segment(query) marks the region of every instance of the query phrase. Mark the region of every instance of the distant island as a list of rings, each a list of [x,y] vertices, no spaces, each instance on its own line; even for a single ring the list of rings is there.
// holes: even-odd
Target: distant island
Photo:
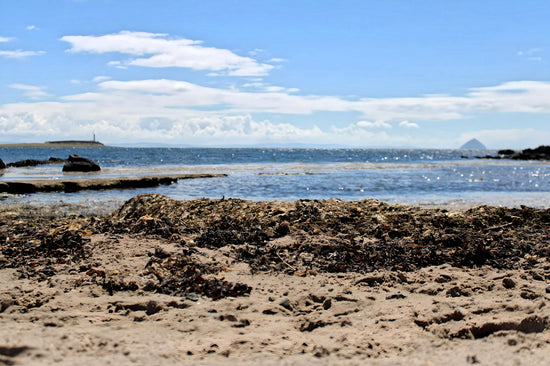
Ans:
[[[42,143],[26,143],[4,144],[0,144],[0,147],[106,147],[104,144],[95,140],[69,140],[49,141]]]
[[[478,140],[474,138],[470,140],[460,147],[460,149],[479,150],[485,150],[486,148],[486,146]]]

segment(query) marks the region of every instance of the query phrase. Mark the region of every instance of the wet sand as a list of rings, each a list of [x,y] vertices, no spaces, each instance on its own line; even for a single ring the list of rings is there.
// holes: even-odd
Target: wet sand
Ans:
[[[550,354],[549,291],[550,210],[479,207],[461,211],[433,210],[386,204],[372,200],[348,202],[338,200],[282,202],[254,202],[238,200],[199,200],[180,202],[158,195],[141,195],[129,201],[110,216],[98,217],[58,212],[53,208],[5,206],[0,214],[0,364],[111,364],[282,365],[331,364],[354,365],[462,365],[479,363],[489,365],[546,365]]]

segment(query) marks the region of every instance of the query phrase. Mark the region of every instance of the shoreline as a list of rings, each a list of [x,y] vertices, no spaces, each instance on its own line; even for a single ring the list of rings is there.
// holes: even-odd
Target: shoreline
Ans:
[[[86,142],[55,142],[33,143],[26,143],[4,144],[0,144],[0,148],[19,148],[34,147],[57,148],[85,147],[95,147],[99,148],[110,147],[99,142]]]
[[[30,180],[0,181],[0,193],[18,194],[22,194],[44,192],[74,192],[86,190],[100,190],[125,189],[155,187],[162,185],[168,185],[176,183],[180,180],[187,179],[209,178],[222,177],[227,176],[224,174],[182,174],[178,175],[152,175],[137,177],[99,178],[81,178],[49,180]]]
[[[178,202],[163,195],[137,195],[109,215],[100,216],[66,213],[51,207],[0,206],[0,280],[5,290],[0,293],[0,361],[11,364],[76,364],[134,363],[210,365],[288,364],[397,365],[449,364],[458,366],[466,363],[544,365],[550,348],[550,267],[547,241],[550,236],[550,209],[479,207],[456,211],[387,204],[372,199],[352,202],[339,200],[253,201],[234,199],[198,199]]]

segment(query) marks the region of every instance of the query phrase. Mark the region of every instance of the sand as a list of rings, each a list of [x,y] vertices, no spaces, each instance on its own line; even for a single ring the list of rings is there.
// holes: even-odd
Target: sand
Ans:
[[[35,225],[37,234],[25,238],[31,246],[34,239],[54,238],[62,232],[64,244],[72,240],[68,233],[84,239],[83,253],[71,249],[71,255],[34,253],[16,266],[10,265],[9,243],[19,239],[14,234],[3,237],[0,276],[0,364],[13,365],[88,365],[175,364],[198,365],[333,365],[461,365],[478,363],[484,365],[547,365],[550,359],[550,296],[549,292],[550,264],[544,256],[523,258],[508,268],[496,268],[496,261],[481,265],[459,266],[449,263],[421,266],[406,270],[386,269],[352,270],[336,273],[313,266],[307,271],[282,248],[307,237],[317,242],[330,241],[333,237],[325,232],[308,234],[290,225],[290,232],[268,238],[268,245],[278,245],[278,266],[259,267],[237,255],[239,244],[212,247],[200,245],[199,237],[209,226],[207,220],[202,231],[165,235],[153,234],[146,230],[92,230],[101,225],[102,218],[75,216],[52,219],[48,214],[16,212],[11,209],[0,221],[0,228]],[[247,284],[251,292],[215,299],[202,293],[189,291],[175,295],[160,293],[170,278],[168,263],[184,258],[201,270],[201,278],[223,280],[228,284]],[[549,246],[548,227],[543,222],[538,229],[543,246]],[[141,219],[132,223],[150,222],[160,215],[143,216],[134,203],[133,210]],[[147,284],[152,281],[158,283],[153,292]]]

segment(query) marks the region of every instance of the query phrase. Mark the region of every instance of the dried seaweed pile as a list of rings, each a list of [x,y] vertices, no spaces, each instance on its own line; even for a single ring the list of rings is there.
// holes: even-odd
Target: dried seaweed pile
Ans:
[[[195,245],[212,249],[230,246],[237,259],[248,262],[254,270],[278,270],[290,273],[340,272],[355,271],[364,272],[378,269],[403,270],[407,271],[422,267],[447,263],[457,266],[489,265],[498,268],[511,268],[519,265],[528,266],[550,255],[550,209],[505,208],[481,206],[460,212],[450,212],[440,209],[427,209],[398,205],[390,205],[374,200],[351,202],[334,199],[321,201],[313,200],[301,200],[294,202],[254,202],[235,199],[178,201],[159,195],[141,195],[135,197],[120,208],[104,225],[115,232],[139,233],[175,240],[189,234],[195,234]]]
[[[224,278],[216,278],[223,265],[203,262],[195,253],[207,250],[221,250],[235,261],[247,263],[253,271],[269,271],[300,275],[313,275],[320,272],[367,272],[378,269],[410,271],[418,268],[446,263],[466,267],[485,265],[501,268],[530,267],[550,256],[550,209],[479,207],[459,212],[387,204],[374,200],[351,202],[334,199],[321,201],[301,200],[294,202],[254,202],[235,199],[178,201],[159,195],[139,195],[128,201],[110,216],[101,218],[22,210],[16,212],[0,211],[0,268],[17,268],[22,277],[45,279],[60,271],[82,273],[78,286],[86,282],[99,284],[110,292],[138,289],[173,295],[198,294],[217,299],[227,296],[239,296],[250,292],[250,286],[225,282]],[[107,236],[122,235],[161,239],[179,248],[175,253],[154,252],[142,275],[152,280],[140,285],[111,277],[100,269],[83,264],[94,249],[89,238],[99,232]]]
[[[40,279],[45,279],[55,274],[54,265],[76,263],[88,256],[88,249],[86,245],[90,240],[93,228],[88,219],[81,216],[66,216],[53,212],[44,213],[30,207],[26,207],[19,212],[4,212],[0,220],[0,268],[17,268],[20,272],[22,278],[36,277]]]
[[[49,212],[45,214],[36,209],[27,208],[14,212],[3,212],[0,216],[0,268],[17,268],[21,278],[33,278],[44,280],[58,273],[81,272],[81,277],[74,282],[77,287],[93,283],[101,286],[111,294],[117,291],[136,290],[140,288],[134,281],[128,282],[116,276],[107,274],[104,270],[91,267],[83,261],[90,256],[93,249],[90,244],[90,237],[101,228],[105,232],[105,221],[96,218],[62,214]],[[185,248],[180,252],[170,254],[157,249],[151,254],[151,258],[141,274],[145,277],[153,277],[158,281],[148,281],[141,289],[145,291],[182,296],[191,294],[208,296],[214,300],[229,296],[235,297],[250,293],[251,288],[244,284],[231,282],[204,274],[216,274],[220,270],[219,266],[202,263],[193,259],[191,255],[192,250]]]

